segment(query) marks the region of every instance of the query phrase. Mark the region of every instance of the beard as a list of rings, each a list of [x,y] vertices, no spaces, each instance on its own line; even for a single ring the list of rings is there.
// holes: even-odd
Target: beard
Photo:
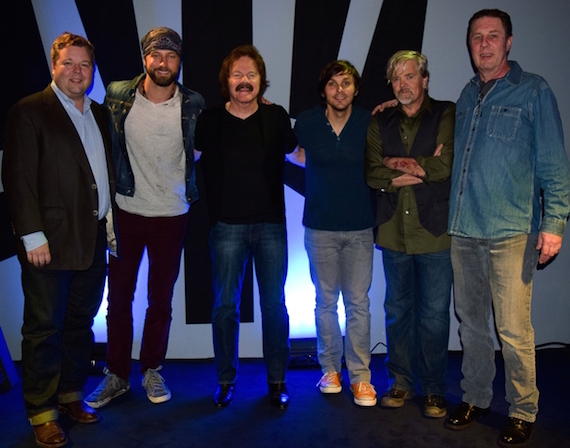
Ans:
[[[157,85],[162,87],[166,87],[174,83],[178,77],[178,73],[174,73],[169,70],[169,76],[157,75],[157,69],[153,69],[151,70],[147,70],[147,73],[153,82]]]
[[[352,102],[349,103],[349,102],[338,104],[336,104],[332,101],[327,101],[327,106],[328,106],[334,110],[340,112],[342,112],[348,109],[352,104]]]
[[[399,91],[396,96],[397,100],[403,105],[407,105],[411,103],[415,100],[415,96],[413,92],[414,91],[409,90],[405,89],[407,90]]]

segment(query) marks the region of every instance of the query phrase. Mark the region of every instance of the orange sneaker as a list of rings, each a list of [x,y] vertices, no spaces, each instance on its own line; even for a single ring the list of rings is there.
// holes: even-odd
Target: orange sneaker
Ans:
[[[377,402],[377,398],[374,386],[368,382],[358,382],[351,385],[351,389],[354,395],[354,401],[357,405],[362,406],[375,406]]]
[[[339,393],[342,389],[341,382],[342,376],[340,372],[331,371],[324,374],[321,378],[317,384],[321,392],[326,394],[331,393]]]

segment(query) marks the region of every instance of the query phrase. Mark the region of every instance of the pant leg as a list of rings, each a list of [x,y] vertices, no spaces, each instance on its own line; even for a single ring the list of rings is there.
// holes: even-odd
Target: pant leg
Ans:
[[[495,375],[494,346],[489,322],[491,314],[491,292],[489,284],[489,246],[486,240],[452,236],[451,255],[454,279],[454,289],[455,309],[460,322],[459,330],[461,342],[463,348],[461,388],[464,392],[462,400],[482,408],[490,406],[493,394],[492,383]]]
[[[33,426],[58,419],[58,402],[63,394],[65,401],[70,401],[71,396],[81,399],[89,367],[93,344],[92,323],[100,304],[105,275],[105,236],[101,229],[98,238],[93,266],[85,271],[51,270],[33,268],[26,265],[22,266],[22,283],[25,300],[24,305],[24,320],[22,328],[22,372],[24,401],[27,415]]]
[[[22,268],[22,281],[24,296],[24,319],[22,329],[22,367],[23,395],[27,416],[33,425],[41,424],[58,418],[58,399],[57,394],[61,375],[63,355],[62,343],[64,322],[67,309],[67,298],[69,294],[70,271],[52,271],[36,269],[25,265]]]
[[[415,325],[418,349],[417,375],[420,390],[423,395],[438,395],[445,396],[447,390],[445,377],[447,372],[450,318],[449,312],[451,297],[451,288],[453,277],[450,256],[450,249],[432,253],[414,255],[415,281],[418,286],[419,301],[417,305],[417,321]]]
[[[536,382],[536,369],[534,331],[531,322],[531,309],[532,281],[538,260],[538,253],[535,248],[538,238],[534,235],[521,235],[495,242],[491,246],[491,257],[490,276],[496,327],[501,343],[505,369],[505,378],[506,398],[509,404],[509,416],[532,422],[537,418],[539,393]]]
[[[174,286],[179,274],[181,255],[187,228],[188,213],[179,216],[146,218],[149,230],[147,237],[147,251],[149,263],[148,276],[148,304],[144,325],[140,357],[142,374],[150,368],[155,369],[164,361],[168,345],[170,327],[172,318],[172,298]]]
[[[117,215],[118,237],[120,258],[110,256],[109,263],[109,287],[107,325],[108,338],[107,343],[107,365],[111,372],[123,379],[128,380],[131,368],[133,329],[132,304],[134,297],[139,268],[146,243],[147,227],[142,217],[119,210]]]
[[[238,225],[219,222],[211,231],[210,238],[212,261],[214,300],[212,318],[214,353],[218,380],[219,384],[233,384],[237,381],[240,311],[241,293],[246,264],[249,259],[250,253],[246,237],[250,229],[250,225]]]
[[[267,369],[267,383],[283,383],[286,379],[286,372],[289,360],[289,318],[285,302],[284,288],[287,272],[287,241],[285,224],[260,223],[255,224],[251,242],[259,291],[262,316],[263,348],[264,358]]]
[[[107,271],[106,242],[106,232],[104,226],[99,225],[95,256],[92,266],[84,271],[72,271],[69,292],[68,305],[63,330],[63,356],[62,375],[59,386],[60,402],[72,402],[83,398],[83,390],[90,372],[94,338],[92,330],[93,322],[101,304]]]
[[[351,384],[362,381],[370,383],[371,373],[369,368],[370,360],[370,313],[369,308],[370,302],[368,294],[372,279],[372,270],[374,246],[372,228],[363,230],[347,232],[341,232],[344,236],[344,243],[340,251],[341,281],[341,287],[346,313],[345,358]]]
[[[415,300],[414,295],[414,265],[412,257],[402,252],[393,251],[383,248],[382,250],[386,283],[385,311],[387,346],[387,357],[385,363],[388,374],[390,388],[408,391],[414,391],[414,368],[417,355],[417,350],[414,325],[416,320]]]
[[[341,280],[340,263],[340,245],[337,239],[339,232],[323,231],[305,228],[305,247],[308,256],[311,279],[315,287],[316,297],[315,316],[317,339],[317,350],[318,360],[323,373],[331,371],[340,372],[342,367],[343,343],[338,317],[337,308],[339,297]]]

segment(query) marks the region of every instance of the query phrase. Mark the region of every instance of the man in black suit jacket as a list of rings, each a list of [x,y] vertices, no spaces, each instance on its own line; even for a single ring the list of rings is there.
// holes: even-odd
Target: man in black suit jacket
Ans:
[[[18,248],[18,257],[22,267],[22,282],[25,300],[22,351],[23,394],[28,418],[33,427],[38,445],[44,447],[57,447],[65,445],[68,439],[58,422],[59,412],[64,412],[79,423],[90,423],[99,420],[98,413],[83,403],[83,389],[88,375],[93,342],[92,324],[101,302],[106,272],[106,246],[105,217],[111,208],[114,191],[114,181],[107,116],[104,109],[85,95],[93,80],[94,62],[93,45],[83,37],[65,33],[54,41],[51,51],[53,82],[43,91],[22,99],[10,110],[6,127],[2,174]]]

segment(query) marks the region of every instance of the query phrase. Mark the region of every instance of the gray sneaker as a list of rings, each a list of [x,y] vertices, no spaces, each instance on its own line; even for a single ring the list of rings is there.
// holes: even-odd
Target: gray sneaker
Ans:
[[[166,386],[164,378],[157,372],[163,368],[160,366],[155,369],[148,369],[144,374],[142,381],[142,385],[146,390],[148,399],[153,403],[161,403],[171,399],[171,393],[167,386]]]
[[[126,392],[130,389],[129,381],[122,379],[110,372],[106,366],[103,371],[106,376],[100,383],[94,392],[91,393],[88,397],[84,399],[85,403],[93,408],[99,408],[104,406],[114,398]]]

